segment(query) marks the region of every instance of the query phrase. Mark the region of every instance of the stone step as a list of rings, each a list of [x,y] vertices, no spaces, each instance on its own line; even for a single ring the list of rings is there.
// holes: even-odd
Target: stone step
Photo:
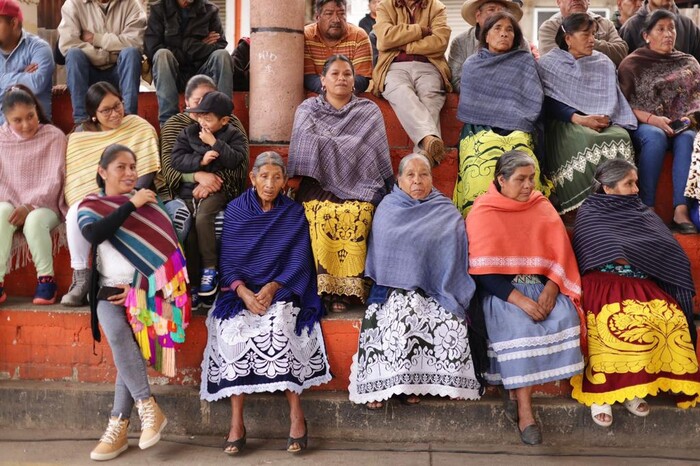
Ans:
[[[507,448],[520,445],[516,427],[508,422],[503,415],[500,401],[495,397],[488,396],[479,401],[457,401],[427,397],[417,406],[404,406],[392,399],[381,411],[369,411],[348,401],[346,392],[306,392],[302,399],[312,441],[398,442],[417,443],[443,442]],[[535,416],[543,429],[544,445],[527,450],[533,454],[547,452],[554,454],[558,446],[609,448],[697,448],[697,433],[700,429],[700,409],[678,410],[668,398],[661,396],[650,400],[651,412],[647,418],[636,418],[619,405],[614,407],[614,424],[609,430],[594,425],[588,408],[568,398],[534,398]],[[113,397],[113,386],[106,384],[87,384],[65,382],[13,381],[0,380],[0,425],[12,425],[14,429],[45,429],[102,432],[106,423]],[[154,387],[154,393],[168,418],[167,435],[222,435],[227,432],[230,418],[229,400],[208,403],[200,400],[197,388],[171,385]],[[288,410],[285,398],[281,393],[247,396],[245,417],[248,435],[253,438],[286,438],[288,431]],[[138,429],[138,420],[135,411],[132,415],[132,429]]]

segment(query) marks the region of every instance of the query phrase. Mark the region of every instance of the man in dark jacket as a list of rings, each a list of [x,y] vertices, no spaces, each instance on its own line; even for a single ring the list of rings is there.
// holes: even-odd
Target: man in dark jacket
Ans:
[[[150,12],[145,38],[145,51],[151,63],[159,108],[159,121],[161,125],[169,118],[179,112],[179,102],[178,93],[182,91],[188,79],[196,74],[204,74],[210,76],[217,84],[218,90],[231,97],[233,88],[233,69],[230,55],[225,49],[227,43],[219,15],[219,8],[208,0],[158,0],[150,4]]]
[[[681,13],[675,4],[674,0],[646,0],[642,6],[634,16],[627,20],[620,30],[620,35],[628,44],[630,54],[636,49],[646,46],[642,37],[642,30],[649,15],[658,9],[664,9],[672,12],[676,15],[676,19],[675,23],[677,36],[676,35],[675,49],[692,55],[698,60],[700,60],[700,30],[690,18]]]

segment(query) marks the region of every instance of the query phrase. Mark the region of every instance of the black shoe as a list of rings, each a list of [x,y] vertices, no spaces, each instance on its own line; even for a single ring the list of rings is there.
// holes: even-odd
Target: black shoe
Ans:
[[[230,456],[235,456],[243,451],[246,444],[246,430],[244,426],[244,432],[242,437],[236,440],[232,441],[226,441],[224,445],[224,453]]]
[[[287,446],[287,451],[291,453],[299,453],[307,448],[308,434],[308,429],[306,419],[304,419],[305,433],[301,438],[288,437]],[[296,444],[300,447],[297,449],[292,449],[292,445]]]
[[[697,234],[698,232],[697,228],[693,224],[689,222],[684,222],[678,223],[672,220],[670,225],[670,229],[681,234],[686,235],[693,234]]]
[[[531,445],[537,445],[542,443],[542,435],[539,427],[536,423],[528,426],[520,432],[520,436],[521,440],[524,444]]]

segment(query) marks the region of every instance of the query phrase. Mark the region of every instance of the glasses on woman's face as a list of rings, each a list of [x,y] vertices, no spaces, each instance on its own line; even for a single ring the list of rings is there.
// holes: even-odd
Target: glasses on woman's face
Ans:
[[[113,112],[119,113],[123,110],[124,106],[123,107],[123,102],[119,101],[113,106],[109,108],[101,109],[97,110],[97,113],[106,118],[110,116]]]

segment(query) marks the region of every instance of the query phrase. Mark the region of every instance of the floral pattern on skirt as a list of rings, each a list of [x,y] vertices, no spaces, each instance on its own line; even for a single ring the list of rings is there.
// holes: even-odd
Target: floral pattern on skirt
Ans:
[[[357,353],[353,357],[350,379],[350,400],[356,403],[365,403],[384,400],[398,394],[447,396],[453,398],[478,399],[480,385],[476,379],[468,341],[466,322],[458,318],[446,310],[434,299],[413,291],[393,290],[384,304],[373,304],[368,307],[362,325]]]
[[[207,319],[208,339],[202,364],[201,399],[213,401],[233,395],[289,390],[298,394],[307,388],[328,382],[331,378],[324,341],[319,323],[315,323],[311,333],[305,327],[299,336],[295,332],[296,317],[300,310],[290,303],[278,302],[271,305],[263,316],[259,316],[245,309],[233,318],[222,320],[212,317],[213,307]]]

